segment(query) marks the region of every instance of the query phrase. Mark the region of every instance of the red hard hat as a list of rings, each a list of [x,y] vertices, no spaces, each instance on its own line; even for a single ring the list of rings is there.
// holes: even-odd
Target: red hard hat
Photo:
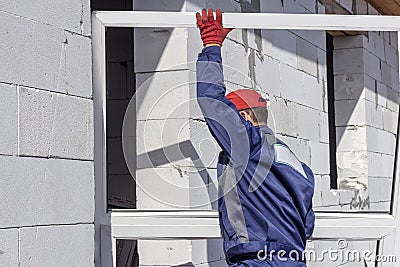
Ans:
[[[241,110],[258,107],[262,107],[266,108],[267,106],[266,101],[259,93],[254,90],[248,89],[238,89],[238,90],[231,92],[230,93],[226,95],[227,99],[231,101],[236,107],[239,111]]]

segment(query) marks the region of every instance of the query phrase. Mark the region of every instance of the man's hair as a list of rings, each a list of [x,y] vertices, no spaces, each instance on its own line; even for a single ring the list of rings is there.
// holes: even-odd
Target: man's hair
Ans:
[[[254,107],[256,108],[252,108],[241,110],[239,111],[247,113],[256,124],[267,124],[268,116],[268,112],[266,108],[262,107]]]

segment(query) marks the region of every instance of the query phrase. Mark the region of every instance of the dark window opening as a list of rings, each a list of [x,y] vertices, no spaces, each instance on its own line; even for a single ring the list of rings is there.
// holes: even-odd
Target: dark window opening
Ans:
[[[327,80],[327,89],[328,111],[329,139],[330,168],[330,185],[331,189],[338,189],[338,181],[337,166],[336,153],[337,152],[336,137],[335,109],[334,71],[333,56],[333,52],[334,48],[333,43],[333,37],[330,33],[326,33],[326,48]]]
[[[136,209],[136,184],[134,179],[128,169],[124,156],[122,146],[122,128],[124,115],[129,102],[135,92],[135,79],[133,57],[133,28],[106,28],[106,93],[106,137],[107,191],[107,205],[108,209]],[[134,267],[139,266],[137,246],[137,240],[117,240],[117,247],[116,256],[117,266],[130,267]],[[102,10],[110,11],[119,10],[126,11],[133,10],[133,0],[91,0],[91,11]]]

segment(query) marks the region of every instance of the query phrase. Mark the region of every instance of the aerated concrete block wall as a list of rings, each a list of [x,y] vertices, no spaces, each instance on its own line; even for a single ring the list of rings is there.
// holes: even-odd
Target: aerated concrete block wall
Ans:
[[[0,57],[1,61],[0,74],[0,179],[1,183],[0,194],[2,213],[0,220],[0,266],[94,266],[94,223],[93,127],[91,35],[89,1],[18,1],[0,1]]]

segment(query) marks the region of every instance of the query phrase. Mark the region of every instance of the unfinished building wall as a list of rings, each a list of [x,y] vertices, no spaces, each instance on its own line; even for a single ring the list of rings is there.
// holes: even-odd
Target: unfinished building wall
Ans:
[[[368,190],[369,205],[371,209],[384,210],[389,210],[391,193],[390,189],[393,180],[395,145],[397,129],[398,105],[399,77],[398,70],[397,33],[381,34],[374,32],[370,32],[365,35],[334,37],[335,94],[338,169],[339,189],[344,190],[349,189]],[[377,188],[384,188],[378,191]]]
[[[1,138],[0,153],[0,169],[2,185],[0,189],[0,200],[2,204],[2,215],[0,219],[0,262],[2,266],[94,266],[94,224],[93,121],[91,47],[89,1],[0,1],[0,57],[2,61],[0,69],[0,134]]]
[[[335,40],[336,60],[340,57],[340,49],[352,49],[341,64],[347,68],[362,60],[361,71],[336,72],[335,94],[337,103],[337,132],[342,135],[337,145],[338,158],[345,152],[351,150],[360,142],[367,157],[362,159],[365,175],[357,175],[356,180],[364,181],[371,185],[362,196],[358,188],[342,187],[338,190],[331,190],[329,139],[329,124],[327,90],[326,33],[321,31],[247,30],[233,30],[222,47],[225,82],[228,91],[244,88],[254,88],[269,97],[269,125],[280,139],[287,143],[299,158],[311,167],[315,174],[316,185],[314,203],[316,210],[330,211],[369,209],[381,210],[387,208],[388,194],[381,194],[391,182],[390,176],[372,174],[374,156],[387,157],[378,163],[394,166],[391,142],[374,146],[376,139],[387,141],[388,133],[392,141],[397,127],[397,112],[395,107],[398,102],[398,68],[394,63],[398,58],[393,35],[374,33],[357,37],[343,37],[343,44],[352,38],[359,38],[366,46],[339,47],[339,38]],[[135,71],[137,79],[137,88],[147,92],[139,95],[137,105],[138,117],[137,138],[138,157],[137,183],[137,207],[144,209],[216,209],[217,190],[216,171],[217,156],[220,149],[210,134],[195,100],[195,72],[194,63],[202,47],[198,29],[141,29],[135,31]],[[177,241],[138,241],[140,266],[168,265],[226,266],[220,240],[181,240]],[[140,3],[135,9],[198,11],[204,8],[219,8],[226,12],[269,12],[310,14],[315,13],[325,13],[325,7],[318,1],[277,0],[273,1],[203,1],[187,0],[173,6],[163,1]],[[353,123],[339,123],[344,112],[348,111],[347,116],[356,116],[358,110],[342,100],[364,105],[364,118],[355,118],[366,130],[364,136],[351,136],[357,141],[346,143],[347,130],[354,129]],[[374,252],[376,248],[376,242],[349,242],[353,248],[368,248]],[[338,160],[339,182],[351,177],[344,175],[343,160]],[[313,244],[315,250],[323,250],[331,243],[316,240]],[[362,6],[366,6],[365,12],[372,14],[376,12],[364,2],[354,9],[362,15]],[[381,198],[375,203],[358,202],[361,195],[364,201],[369,195]],[[368,101],[355,95],[360,90],[373,97]],[[377,116],[381,117],[381,126],[375,126],[380,120],[373,120]],[[378,42],[383,44],[383,54],[378,46]],[[381,115],[376,114],[376,109],[381,109]],[[366,143],[367,138],[372,139],[372,143]],[[154,250],[161,256],[154,257]],[[152,156],[143,158],[146,153]],[[367,117],[371,124],[365,123]],[[382,180],[374,179],[380,175]],[[378,89],[368,90],[371,86]]]

